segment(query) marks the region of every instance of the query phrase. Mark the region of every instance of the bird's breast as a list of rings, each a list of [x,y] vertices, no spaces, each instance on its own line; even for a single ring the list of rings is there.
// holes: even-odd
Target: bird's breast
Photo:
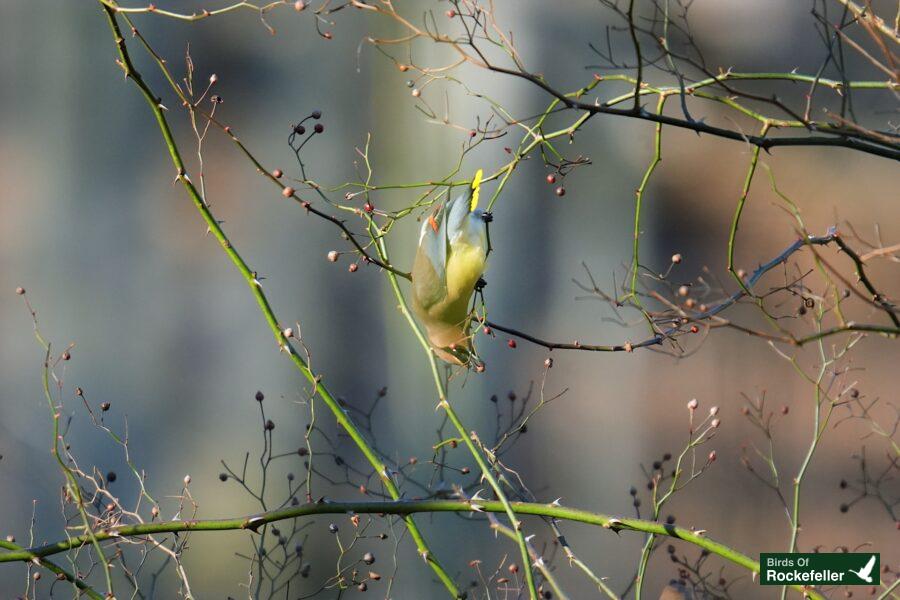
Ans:
[[[478,244],[473,244],[461,240],[452,246],[452,250],[447,262],[447,288],[449,297],[455,299],[464,298],[468,300],[474,290],[475,284],[484,272],[486,256],[485,248]]]

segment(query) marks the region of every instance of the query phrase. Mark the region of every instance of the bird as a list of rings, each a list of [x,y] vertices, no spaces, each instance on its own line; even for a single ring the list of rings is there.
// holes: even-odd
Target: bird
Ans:
[[[659,600],[694,600],[694,596],[689,588],[687,588],[684,584],[674,580],[672,580],[662,591]]]
[[[871,575],[874,566],[876,561],[876,557],[873,553],[866,565],[861,569],[857,571],[852,569],[849,569],[850,572],[855,574],[862,580],[868,583],[871,583],[873,579]]]
[[[451,364],[467,365],[473,357],[473,347],[469,332],[472,320],[469,304],[476,287],[486,268],[488,248],[487,225],[490,215],[478,207],[483,171],[478,169],[467,192],[437,206],[422,224],[411,275],[412,287],[411,302],[414,313],[424,328],[430,345],[438,357]]]

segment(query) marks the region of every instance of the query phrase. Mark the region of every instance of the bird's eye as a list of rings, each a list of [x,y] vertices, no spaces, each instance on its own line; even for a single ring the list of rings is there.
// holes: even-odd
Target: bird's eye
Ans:
[[[489,223],[493,221],[493,214],[490,212],[483,212],[481,215],[482,220],[486,223]]]

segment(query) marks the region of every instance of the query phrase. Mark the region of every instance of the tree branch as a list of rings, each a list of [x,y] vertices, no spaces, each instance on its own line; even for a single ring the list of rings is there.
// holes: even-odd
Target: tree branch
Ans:
[[[265,524],[302,517],[330,514],[387,514],[407,516],[418,513],[454,512],[471,514],[479,512],[504,513],[505,509],[501,502],[484,500],[476,503],[459,500],[425,500],[420,501],[370,502],[325,502],[305,505],[251,515],[224,519],[172,521],[121,526],[96,533],[99,540],[109,540],[170,532],[199,531],[255,530]],[[724,544],[714,541],[695,531],[672,525],[639,519],[620,518],[555,504],[511,502],[515,514],[538,516],[578,522],[602,527],[617,533],[621,531],[643,532],[678,539],[692,544],[754,573],[759,573],[759,563],[748,556]],[[84,535],[37,547],[0,554],[0,563],[40,559],[80,547],[89,541]],[[814,589],[798,586],[791,587],[813,599],[824,600]]]

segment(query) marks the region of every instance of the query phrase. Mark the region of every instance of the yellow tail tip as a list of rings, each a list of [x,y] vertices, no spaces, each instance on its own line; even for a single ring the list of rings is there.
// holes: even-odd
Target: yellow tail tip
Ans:
[[[483,176],[483,169],[478,169],[473,179],[471,186],[472,192],[470,204],[470,211],[474,211],[478,205],[481,185]]]

